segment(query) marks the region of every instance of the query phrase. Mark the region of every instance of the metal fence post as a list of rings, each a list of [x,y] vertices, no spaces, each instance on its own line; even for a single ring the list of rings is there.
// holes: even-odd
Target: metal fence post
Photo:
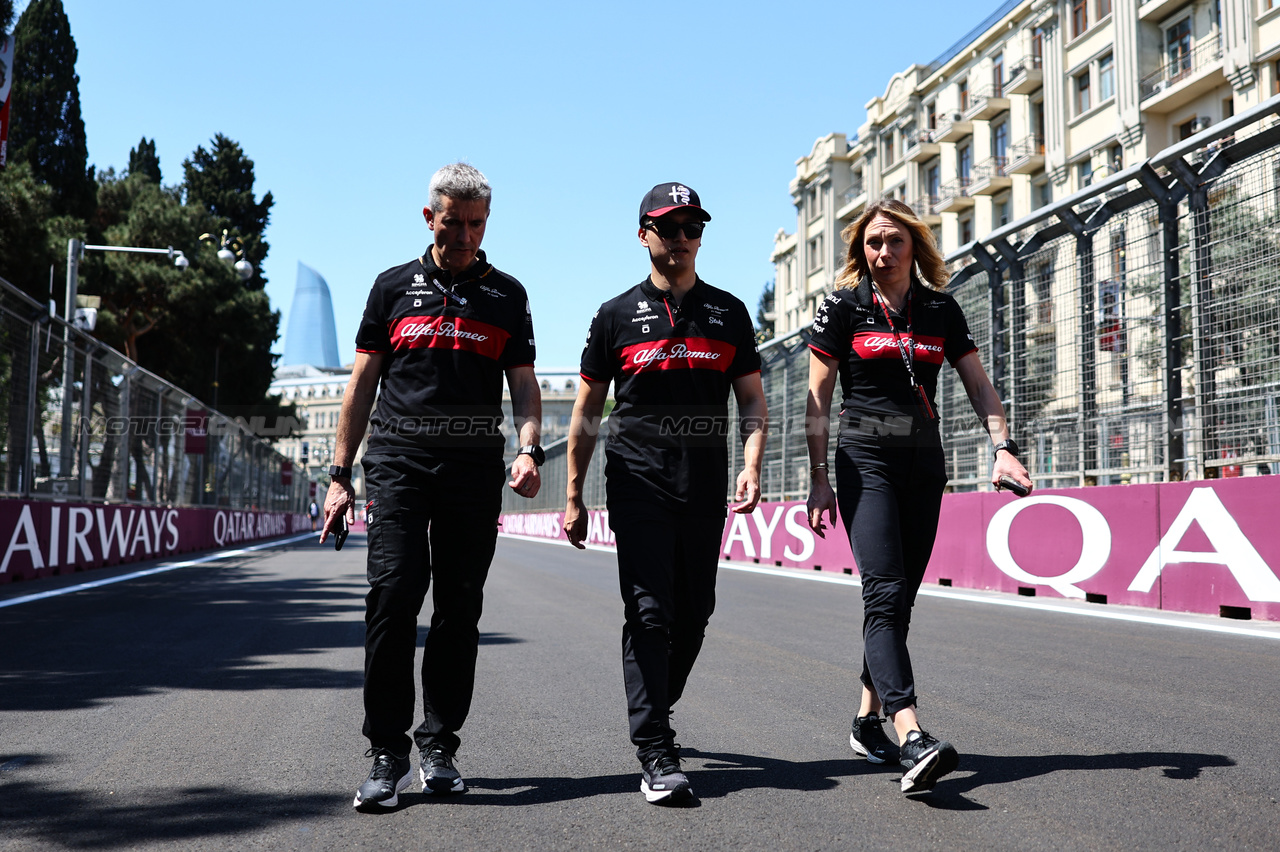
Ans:
[[[1165,388],[1166,437],[1167,455],[1165,461],[1169,480],[1179,480],[1185,477],[1184,429],[1182,412],[1181,303],[1179,288],[1179,271],[1177,207],[1180,193],[1171,192],[1148,162],[1137,177],[1156,202],[1161,231],[1164,264],[1161,307],[1164,323],[1163,369]]]

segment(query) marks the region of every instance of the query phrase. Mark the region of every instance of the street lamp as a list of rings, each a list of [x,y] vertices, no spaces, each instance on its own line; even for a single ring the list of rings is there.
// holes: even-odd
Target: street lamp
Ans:
[[[70,238],[68,242],[66,291],[65,295],[64,316],[67,326],[64,330],[64,344],[63,415],[60,454],[61,476],[65,477],[72,466],[72,435],[69,426],[72,414],[72,391],[74,376],[74,365],[72,341],[70,327],[76,324],[76,310],[79,265],[85,251],[121,252],[167,256],[180,271],[188,268],[189,262],[182,251],[169,246],[165,248],[155,248],[124,246],[94,245],[86,244],[77,238]]]
[[[254,267],[245,256],[243,243],[238,237],[230,236],[228,230],[224,229],[219,238],[209,232],[198,237],[202,241],[212,242],[215,238],[219,240],[218,258],[228,265],[230,265],[241,279],[246,281],[254,275]]]

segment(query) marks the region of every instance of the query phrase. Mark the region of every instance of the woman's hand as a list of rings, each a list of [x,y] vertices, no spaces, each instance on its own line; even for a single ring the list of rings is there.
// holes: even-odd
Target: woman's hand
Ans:
[[[837,513],[837,506],[835,494],[829,482],[825,471],[818,471],[811,484],[811,490],[806,504],[808,521],[811,528],[820,538],[825,538],[824,530],[827,528],[822,519],[823,512],[827,513],[829,523],[834,529]]]

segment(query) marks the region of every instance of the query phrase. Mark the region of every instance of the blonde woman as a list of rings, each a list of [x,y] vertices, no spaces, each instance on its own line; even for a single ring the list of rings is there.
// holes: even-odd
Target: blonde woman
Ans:
[[[862,696],[850,737],[851,748],[875,764],[897,760],[906,769],[900,787],[905,794],[924,793],[959,764],[956,748],[922,730],[916,711],[917,695],[906,643],[912,607],[932,551],[947,476],[935,404],[937,379],[945,360],[956,370],[994,446],[993,485],[1005,475],[1028,490],[1033,487],[1009,433],[1002,405],[983,368],[962,311],[954,299],[942,292],[948,277],[931,232],[902,201],[884,200],[872,204],[842,235],[849,247],[836,290],[822,302],[813,325],[807,407],[811,486],[807,507],[810,527],[823,537],[826,517],[834,526],[838,505],[862,582],[864,606]],[[844,395],[835,456],[836,492],[828,479],[829,408],[837,375]],[[882,713],[893,725],[899,744],[895,747],[884,732]]]

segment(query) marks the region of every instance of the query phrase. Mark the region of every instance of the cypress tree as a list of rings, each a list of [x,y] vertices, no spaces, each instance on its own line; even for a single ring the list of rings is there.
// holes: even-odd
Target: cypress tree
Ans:
[[[137,147],[130,150],[128,170],[129,175],[142,174],[158,185],[161,183],[161,170],[154,139],[148,141],[144,136]]]
[[[87,147],[78,91],[79,78],[75,71],[77,50],[61,0],[32,0],[15,27],[14,77],[10,95],[11,122],[9,150],[12,160],[29,163],[37,179],[49,185],[54,190],[55,212],[86,218],[93,212],[95,186],[92,167],[87,167]]]
[[[270,210],[274,203],[272,194],[268,191],[259,202],[255,200],[253,189],[255,178],[253,161],[245,155],[239,144],[218,133],[207,151],[200,145],[183,164],[185,200],[187,204],[200,206],[208,210],[232,236],[238,237],[243,244],[245,255],[255,268],[254,275],[245,285],[253,289],[262,289],[267,281],[260,270],[269,249],[264,234],[269,220]]]

